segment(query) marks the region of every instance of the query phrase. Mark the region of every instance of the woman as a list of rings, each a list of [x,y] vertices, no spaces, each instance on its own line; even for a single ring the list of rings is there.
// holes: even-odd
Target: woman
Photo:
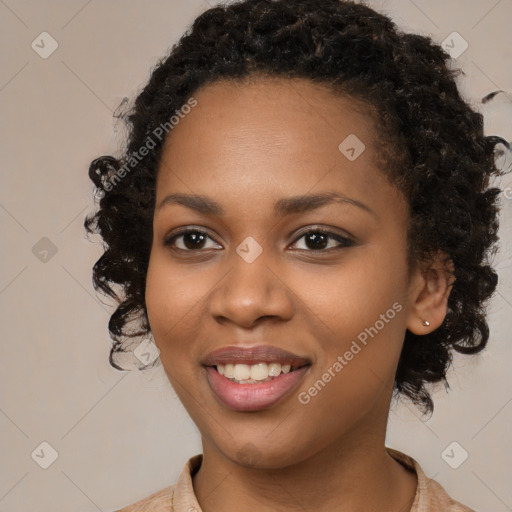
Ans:
[[[425,476],[418,463],[403,453],[385,447],[386,424],[393,393],[409,398],[426,413],[434,409],[426,384],[445,380],[453,350],[471,355],[485,348],[489,335],[484,309],[497,284],[497,276],[486,260],[497,244],[497,188],[489,188],[490,176],[498,174],[492,152],[499,138],[484,137],[482,118],[459,96],[447,54],[428,38],[400,32],[388,18],[359,3],[334,0],[247,0],[207,10],[156,68],[129,115],[130,136],[124,157],[103,156],[92,162],[89,173],[101,197],[97,213],[86,220],[87,230],[101,233],[106,251],[94,266],[94,286],[120,300],[108,326],[115,342],[110,356],[113,366],[135,341],[151,333],[170,382],[201,433],[203,453],[190,459],[176,484],[121,510],[125,511],[390,511],[470,511]]]

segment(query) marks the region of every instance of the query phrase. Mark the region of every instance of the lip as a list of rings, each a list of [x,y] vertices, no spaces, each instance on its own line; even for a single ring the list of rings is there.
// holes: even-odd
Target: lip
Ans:
[[[311,366],[304,366],[296,370],[283,375],[283,373],[269,381],[256,384],[241,384],[234,382],[223,376],[213,367],[206,367],[207,379],[211,389],[222,404],[235,411],[245,412],[256,411],[270,408],[290,394],[295,389]]]
[[[309,359],[270,345],[260,345],[251,347],[229,346],[214,351],[207,355],[201,363],[204,366],[215,366],[219,364],[244,364],[253,365],[262,362],[286,364],[297,367],[312,364]]]
[[[205,367],[208,383],[213,393],[220,402],[231,410],[243,412],[256,411],[270,408],[292,393],[309,369],[311,362],[308,358],[297,355],[274,346],[264,345],[251,347],[229,346],[212,352],[201,362]],[[248,384],[242,384],[231,381],[216,370],[215,366],[219,364],[243,364],[251,365],[261,362],[287,364],[298,369],[282,374],[266,382]]]

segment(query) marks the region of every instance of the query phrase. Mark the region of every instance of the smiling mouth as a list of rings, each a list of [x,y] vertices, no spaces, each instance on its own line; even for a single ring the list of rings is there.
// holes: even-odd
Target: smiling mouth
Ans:
[[[239,384],[257,384],[271,381],[283,374],[287,374],[309,365],[309,364],[293,366],[289,364],[283,364],[275,362],[270,363],[264,362],[260,362],[255,364],[218,364],[212,367],[221,375],[232,382]]]
[[[236,363],[218,364],[205,367],[207,380],[211,389],[218,400],[225,406],[234,411],[243,412],[253,412],[271,408],[291,394],[304,378],[310,367],[309,363],[301,366],[293,367],[289,364],[268,363],[263,363],[248,364]],[[226,370],[229,376],[233,373],[233,377],[226,376]],[[258,378],[253,380],[252,375]],[[224,371],[224,376],[219,372]]]
[[[271,345],[260,345],[249,347],[238,345],[232,345],[215,350],[202,359],[201,364],[206,371],[206,378],[212,392],[219,402],[233,411],[246,412],[254,412],[273,407],[290,395],[293,391],[305,377],[312,365],[312,361],[307,357],[298,355]]]

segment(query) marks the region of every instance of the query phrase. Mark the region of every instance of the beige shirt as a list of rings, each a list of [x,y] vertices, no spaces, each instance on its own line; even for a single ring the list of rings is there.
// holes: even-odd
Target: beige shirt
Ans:
[[[184,467],[175,485],[163,489],[137,502],[116,512],[202,512],[196,498],[193,487],[192,477],[199,468],[202,461],[202,455],[200,454],[191,458]],[[435,481],[426,477],[420,466],[415,460],[401,452],[386,447],[389,454],[408,469],[416,473],[418,481],[414,502],[409,512],[474,512],[473,510],[450,498],[442,486]]]

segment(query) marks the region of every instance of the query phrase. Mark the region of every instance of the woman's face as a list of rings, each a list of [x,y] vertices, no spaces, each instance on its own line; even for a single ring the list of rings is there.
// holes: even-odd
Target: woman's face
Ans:
[[[377,168],[371,119],[357,111],[354,101],[338,97],[306,80],[261,80],[242,86],[218,82],[201,89],[194,96],[198,104],[174,127],[166,142],[158,175],[153,240],[147,278],[146,303],[151,327],[167,377],[208,444],[232,461],[264,467],[285,467],[336,446],[384,433],[396,368],[415,292],[413,279],[409,283],[406,253],[407,206],[404,199]]]

